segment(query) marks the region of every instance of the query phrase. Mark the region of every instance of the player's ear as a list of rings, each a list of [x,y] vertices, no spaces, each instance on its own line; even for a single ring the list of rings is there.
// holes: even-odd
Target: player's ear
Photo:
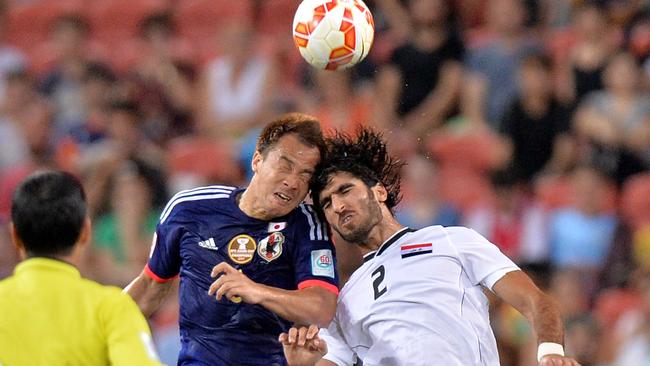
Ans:
[[[259,167],[263,160],[263,157],[261,153],[257,150],[256,150],[253,156],[251,163],[251,168],[254,173],[257,173],[259,169]]]
[[[374,194],[377,201],[382,203],[386,201],[388,196],[388,193],[386,189],[382,184],[378,183],[376,185],[371,188],[371,189]]]

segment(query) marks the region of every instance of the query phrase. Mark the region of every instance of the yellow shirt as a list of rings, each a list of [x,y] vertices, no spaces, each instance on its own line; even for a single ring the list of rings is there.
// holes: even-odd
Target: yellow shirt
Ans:
[[[14,271],[14,275],[0,282],[0,366],[44,365],[53,366],[60,365],[159,365],[146,321],[133,300],[116,287],[107,287],[83,278],[75,267],[64,262],[45,258],[31,258],[20,263]]]

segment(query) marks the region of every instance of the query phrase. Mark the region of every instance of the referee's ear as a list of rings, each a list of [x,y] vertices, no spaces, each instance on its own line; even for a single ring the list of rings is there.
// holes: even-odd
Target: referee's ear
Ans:
[[[27,258],[26,253],[26,251],[24,245],[17,232],[13,222],[10,222],[9,225],[10,234],[12,243],[18,252],[20,256],[21,260],[25,260]]]
[[[82,246],[86,246],[90,241],[92,230],[92,226],[90,218],[86,217],[84,220],[84,222],[79,235],[76,245],[82,247]]]

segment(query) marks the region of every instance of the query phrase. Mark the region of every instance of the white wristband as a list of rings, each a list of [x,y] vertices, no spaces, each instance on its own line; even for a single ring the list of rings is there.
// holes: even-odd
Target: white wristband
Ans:
[[[539,344],[538,348],[537,357],[538,362],[540,362],[542,358],[547,355],[555,354],[557,355],[564,356],[564,348],[561,344],[550,342],[544,342]]]

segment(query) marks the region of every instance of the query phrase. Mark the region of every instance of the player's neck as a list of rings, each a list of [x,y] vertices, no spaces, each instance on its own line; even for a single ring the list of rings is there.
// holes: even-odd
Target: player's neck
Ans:
[[[379,224],[374,227],[370,233],[366,242],[360,245],[363,256],[364,255],[370,252],[378,250],[384,242],[390,238],[396,233],[405,227],[397,221],[389,212]]]
[[[263,220],[269,220],[274,217],[269,217],[269,213],[262,207],[258,205],[259,200],[257,198],[254,193],[252,193],[250,187],[242,192],[236,197],[236,201],[239,208],[243,213],[252,218]]]

